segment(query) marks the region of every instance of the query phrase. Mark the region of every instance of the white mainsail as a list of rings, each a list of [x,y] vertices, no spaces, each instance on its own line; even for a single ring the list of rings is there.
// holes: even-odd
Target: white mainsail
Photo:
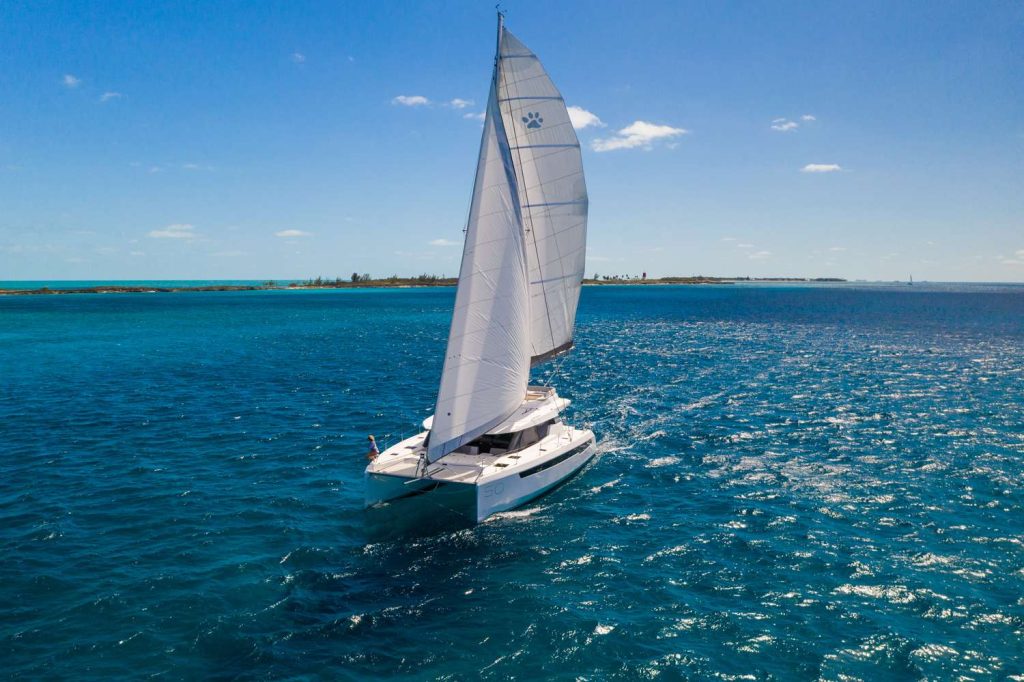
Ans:
[[[579,142],[563,99],[537,57],[506,29],[501,35],[499,47],[498,99],[517,175],[520,205],[524,225],[530,284],[532,364],[536,364],[571,347],[576,313],[585,266],[585,249],[588,200]]]
[[[498,53],[487,108],[452,322],[427,453],[430,463],[500,424],[520,406],[526,394],[530,367],[571,347],[575,315],[584,271],[587,197],[578,140],[561,96],[535,56],[499,23]]]

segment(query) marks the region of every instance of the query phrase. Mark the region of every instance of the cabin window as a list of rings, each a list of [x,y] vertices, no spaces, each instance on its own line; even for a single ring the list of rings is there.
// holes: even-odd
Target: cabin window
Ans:
[[[506,433],[504,434],[485,434],[468,444],[470,448],[474,447],[478,448],[477,453],[482,454],[492,453],[495,450],[508,450],[515,435],[514,433]]]
[[[518,433],[518,438],[513,444],[513,450],[522,450],[535,444],[547,436],[551,421],[530,427]]]
[[[527,428],[520,432],[497,434],[486,434],[478,438],[459,449],[476,454],[487,454],[499,450],[506,452],[513,452],[521,450],[535,444],[547,436],[551,425],[556,423],[556,419]],[[477,448],[474,453],[471,448]]]

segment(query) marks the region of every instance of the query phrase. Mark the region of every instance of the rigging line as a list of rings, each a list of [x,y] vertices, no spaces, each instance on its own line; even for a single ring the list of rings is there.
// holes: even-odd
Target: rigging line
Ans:
[[[522,174],[522,191],[524,196],[520,201],[520,205],[530,205],[525,175],[522,171],[522,156],[518,136],[510,102],[506,102],[508,106],[508,116],[512,124],[512,133],[515,140],[515,153],[519,162],[516,169],[518,175]],[[540,286],[545,307],[545,314],[547,318],[549,335],[552,347],[556,346],[550,308],[548,304],[546,287]],[[538,270],[543,278],[544,272],[541,266],[539,251],[533,221],[533,216],[529,215],[530,232],[533,243]],[[499,59],[497,69],[506,89],[506,94],[511,94],[505,69],[501,67],[501,36],[499,36]],[[543,188],[539,185],[542,197],[544,198]],[[529,267],[527,267],[527,279],[529,282]],[[533,336],[531,327],[531,347],[533,343]],[[517,84],[516,86],[516,95],[520,94]],[[500,112],[500,95],[498,104]],[[520,210],[524,214],[530,212]]]

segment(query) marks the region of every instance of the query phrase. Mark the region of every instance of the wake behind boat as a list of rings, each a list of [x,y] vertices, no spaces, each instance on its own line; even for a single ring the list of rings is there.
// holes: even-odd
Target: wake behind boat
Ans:
[[[472,515],[477,522],[496,512],[514,508],[546,492],[580,470],[596,451],[594,432],[564,424],[560,413],[569,403],[551,387],[529,386],[530,369],[566,352],[572,347],[575,318],[584,271],[588,201],[579,144],[564,101],[536,56],[505,28],[499,13],[498,42],[448,344],[434,415],[424,422],[424,431],[389,448],[366,467],[366,506],[427,494],[454,492],[473,501]]]

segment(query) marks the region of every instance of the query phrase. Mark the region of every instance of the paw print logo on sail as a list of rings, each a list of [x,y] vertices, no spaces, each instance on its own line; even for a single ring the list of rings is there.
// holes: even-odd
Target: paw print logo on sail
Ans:
[[[538,129],[542,127],[543,119],[538,112],[531,112],[521,118],[528,129]]]

